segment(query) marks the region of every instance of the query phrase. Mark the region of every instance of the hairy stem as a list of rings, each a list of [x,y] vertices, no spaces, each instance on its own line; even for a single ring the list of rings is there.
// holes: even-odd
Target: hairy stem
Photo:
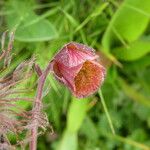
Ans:
[[[33,108],[33,113],[32,117],[33,123],[33,127],[31,129],[31,135],[30,150],[36,150],[37,148],[37,143],[38,127],[38,120],[37,120],[40,113],[41,113],[42,107],[42,95],[43,89],[47,76],[49,73],[51,69],[51,62],[50,62],[45,70],[41,75],[38,82],[37,93],[35,100],[35,102]]]

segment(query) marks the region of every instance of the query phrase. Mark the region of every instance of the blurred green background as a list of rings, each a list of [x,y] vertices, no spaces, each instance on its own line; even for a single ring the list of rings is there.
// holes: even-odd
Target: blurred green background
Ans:
[[[15,35],[15,41],[13,50],[14,58],[11,65],[16,66],[20,62],[33,56],[33,54],[36,56],[38,64],[44,69],[55,53],[67,42],[74,41],[86,44],[101,52],[106,57],[105,64],[107,64],[107,75],[104,83],[101,89],[109,114],[111,120],[116,134],[112,134],[109,122],[100,98],[100,92],[87,99],[79,100],[73,98],[68,89],[61,85],[50,76],[48,78],[44,93],[46,95],[43,101],[48,118],[54,130],[53,135],[49,129],[38,139],[38,150],[150,150],[150,53],[150,0],[0,0],[0,34],[9,29],[9,31],[16,30]],[[35,77],[26,86],[31,86],[36,90]],[[46,93],[49,88],[49,94]],[[17,105],[23,105],[21,103]],[[29,107],[27,105],[23,107]]]

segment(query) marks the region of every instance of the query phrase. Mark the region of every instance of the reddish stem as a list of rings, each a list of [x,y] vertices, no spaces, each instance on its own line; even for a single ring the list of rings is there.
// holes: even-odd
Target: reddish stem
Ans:
[[[42,71],[38,64],[35,64],[34,67],[36,72],[39,77],[42,75]]]
[[[38,127],[38,121],[37,119],[42,109],[42,95],[43,89],[46,79],[46,78],[49,73],[51,69],[51,62],[50,62],[45,70],[40,77],[38,82],[37,93],[33,109],[33,113],[32,117],[33,121],[33,127],[31,129],[31,139],[30,146],[30,150],[36,150],[37,148],[37,143]]]

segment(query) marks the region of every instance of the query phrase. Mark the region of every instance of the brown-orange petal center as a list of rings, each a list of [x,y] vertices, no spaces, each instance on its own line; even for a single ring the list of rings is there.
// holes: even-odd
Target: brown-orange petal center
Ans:
[[[75,85],[76,89],[75,94],[77,97],[84,97],[94,93],[95,92],[96,92],[99,87],[102,83],[104,78],[104,73],[105,71],[103,67],[99,64],[95,62],[90,61],[86,61],[83,65],[81,69],[75,78]]]

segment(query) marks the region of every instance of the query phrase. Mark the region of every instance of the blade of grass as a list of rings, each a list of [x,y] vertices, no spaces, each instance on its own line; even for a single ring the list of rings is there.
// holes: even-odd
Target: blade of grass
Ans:
[[[103,4],[96,8],[93,13],[86,18],[75,30],[75,32],[79,31],[81,29],[93,18],[99,16],[108,5],[110,3],[103,3]]]
[[[130,139],[128,138],[127,138],[117,135],[107,134],[106,132],[105,136],[107,136],[109,138],[122,142],[127,144],[138,148],[144,150],[150,150],[150,147],[141,143],[138,142]]]
[[[68,89],[66,87],[65,89],[64,93],[65,91],[63,103],[62,112],[64,115],[66,113],[69,100],[69,94],[70,96]]]
[[[64,14],[68,20],[69,20],[72,25],[72,26],[76,28],[78,25],[79,27],[79,22],[72,16],[66,11],[61,9],[61,10]],[[82,39],[83,43],[87,44],[86,36],[82,29],[79,31],[79,32]],[[74,35],[75,33],[76,32],[71,33]]]
[[[51,3],[42,4],[38,4],[34,6],[33,7],[34,10],[38,9],[42,9],[47,8],[54,7],[59,5],[59,2],[49,2]]]
[[[115,130],[113,125],[112,120],[108,111],[104,98],[101,90],[99,90],[98,93],[101,99],[101,102],[106,115],[110,128],[112,132],[112,134],[116,135],[115,134]]]

